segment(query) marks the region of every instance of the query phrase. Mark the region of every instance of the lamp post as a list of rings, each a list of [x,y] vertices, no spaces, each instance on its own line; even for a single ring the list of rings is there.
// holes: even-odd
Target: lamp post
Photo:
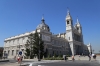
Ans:
[[[19,38],[18,40],[19,48],[18,46],[19,50],[18,55],[19,57],[20,47]]]
[[[94,54],[94,50],[92,50],[93,52]]]
[[[39,57],[38,61],[40,61],[40,39],[39,42]],[[39,36],[40,38],[40,33]]]
[[[38,61],[40,61],[40,40],[39,43],[39,57]]]

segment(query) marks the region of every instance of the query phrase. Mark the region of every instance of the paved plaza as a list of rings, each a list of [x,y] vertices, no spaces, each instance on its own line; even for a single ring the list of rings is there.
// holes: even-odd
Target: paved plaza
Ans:
[[[88,61],[88,57],[87,56],[83,57],[85,56],[80,57],[80,61],[78,56],[75,56],[75,61],[73,62],[69,56],[69,60],[66,61],[62,60],[42,60],[38,62],[37,60],[33,59],[29,59],[23,60],[22,65],[26,64],[30,64],[31,65],[32,63],[32,66],[40,66],[38,65],[47,66],[100,66],[100,56],[98,56],[96,61],[92,59],[91,61]],[[10,62],[0,62],[0,66],[20,66],[20,64],[19,64],[15,61],[13,60],[8,61]]]
[[[32,66],[40,66],[38,65],[45,66],[100,66],[100,63],[99,65],[98,61],[93,61],[81,60],[83,61],[75,60],[77,61],[72,62],[74,61],[67,61],[53,62],[43,62],[35,63],[34,61]],[[20,64],[16,63],[8,63],[10,62],[2,63],[4,62],[0,63],[0,66],[20,66]],[[32,63],[32,62],[31,61],[31,63]]]
[[[43,63],[39,65],[46,66],[100,66],[100,64],[98,62],[94,61],[87,61],[81,60],[83,61],[77,61],[71,62],[73,61],[61,62],[49,63]]]

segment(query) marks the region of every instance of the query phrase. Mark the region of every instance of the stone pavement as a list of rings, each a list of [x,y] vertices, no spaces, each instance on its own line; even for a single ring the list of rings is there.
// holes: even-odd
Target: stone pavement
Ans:
[[[83,61],[77,60],[73,62],[73,61],[60,62],[50,63],[42,63],[38,65],[45,66],[100,66],[100,64],[99,64],[95,61],[81,60]]]
[[[48,63],[64,62],[64,60],[41,60],[41,61],[39,61],[35,59],[25,59],[23,60],[22,64],[34,64],[34,65],[45,63],[47,64]],[[15,62],[14,61],[10,59],[10,61],[13,61],[13,62],[3,62],[4,63],[0,62],[0,66],[19,66],[20,64],[18,64],[17,62]],[[79,61],[80,62],[80,61],[83,62],[83,61],[88,61],[88,57],[87,56],[84,57],[84,56],[82,56],[79,58],[79,56],[75,56],[75,61]],[[97,62],[100,63],[100,56],[97,57],[97,61],[94,61],[93,59],[92,60],[93,62]],[[71,57],[68,57],[69,60],[71,60]],[[79,60],[80,59],[80,60]],[[67,61],[68,62],[68,61]],[[72,62],[72,61],[71,62]]]
[[[5,62],[7,63],[0,63],[0,66],[19,66],[19,64],[17,63],[9,63]]]
[[[58,61],[56,60],[51,60],[53,61],[49,60],[44,60],[40,61],[34,61],[26,62],[22,62],[21,65],[25,65],[27,64],[32,65],[30,64],[34,65],[37,65],[43,63],[48,63],[59,62],[59,59]],[[18,62],[13,63],[5,62],[7,63],[2,62],[4,63],[0,63],[1,65],[0,66],[20,66],[20,64],[18,64]]]
[[[88,56],[81,56],[79,57],[78,55],[74,57],[76,61],[77,60],[89,60]],[[97,56],[96,60],[100,60],[100,56]],[[68,60],[72,60],[72,58],[70,57],[68,57]],[[91,60],[95,60],[92,58],[91,56]]]
[[[82,61],[78,60],[73,61],[75,62],[71,61],[64,61],[50,60],[46,60],[48,61],[45,60],[43,61],[41,61],[37,62],[39,61],[31,62],[23,62],[22,65],[25,64],[23,65],[28,64],[32,65],[31,64],[34,66],[42,65],[45,66],[43,65],[48,66],[54,66],[58,65],[56,66],[64,66],[62,65],[67,66],[65,65],[69,66],[67,65],[72,66],[84,66],[84,65],[87,66],[100,66],[98,63],[99,62],[93,61],[95,60],[90,61],[86,60],[80,60]],[[20,63],[19,65],[16,61],[16,63],[11,63],[7,62],[5,63],[0,63],[0,66],[20,66]],[[50,63],[51,65],[49,65]],[[53,63],[54,65],[52,65]],[[61,63],[61,64],[60,65],[60,63]],[[56,65],[55,65],[55,64],[56,64]],[[83,64],[83,65],[82,65],[82,64]]]

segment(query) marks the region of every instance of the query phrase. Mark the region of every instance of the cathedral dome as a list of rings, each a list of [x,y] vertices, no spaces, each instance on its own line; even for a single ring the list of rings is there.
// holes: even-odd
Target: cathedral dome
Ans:
[[[45,21],[43,17],[42,19],[41,22],[42,20],[41,24],[38,25],[36,29],[42,29],[48,31],[50,31],[49,27],[46,23],[45,25]]]

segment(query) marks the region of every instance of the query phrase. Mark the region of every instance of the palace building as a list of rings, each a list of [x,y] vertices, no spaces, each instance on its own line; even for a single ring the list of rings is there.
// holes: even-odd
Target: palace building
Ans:
[[[92,48],[88,46],[88,47],[84,44],[82,31],[82,27],[77,17],[76,23],[73,27],[73,20],[71,16],[69,11],[68,11],[65,19],[66,27],[66,28],[65,32],[57,34],[56,35],[51,32],[50,33],[50,28],[46,23],[44,19],[44,18],[43,16],[41,22],[36,28],[38,33],[42,36],[42,40],[44,41],[44,51],[51,55],[52,57],[54,54],[61,55],[59,54],[66,55],[77,55],[88,54],[88,53],[93,51],[88,50],[88,48],[90,49]],[[4,41],[4,53],[7,53],[8,54],[8,58],[14,58],[12,57],[17,56],[19,51],[22,51],[22,55],[25,56],[25,46],[26,42],[28,39],[29,34],[33,33],[34,35],[35,31],[35,30],[33,31],[24,33],[24,34],[17,35],[6,39]]]

